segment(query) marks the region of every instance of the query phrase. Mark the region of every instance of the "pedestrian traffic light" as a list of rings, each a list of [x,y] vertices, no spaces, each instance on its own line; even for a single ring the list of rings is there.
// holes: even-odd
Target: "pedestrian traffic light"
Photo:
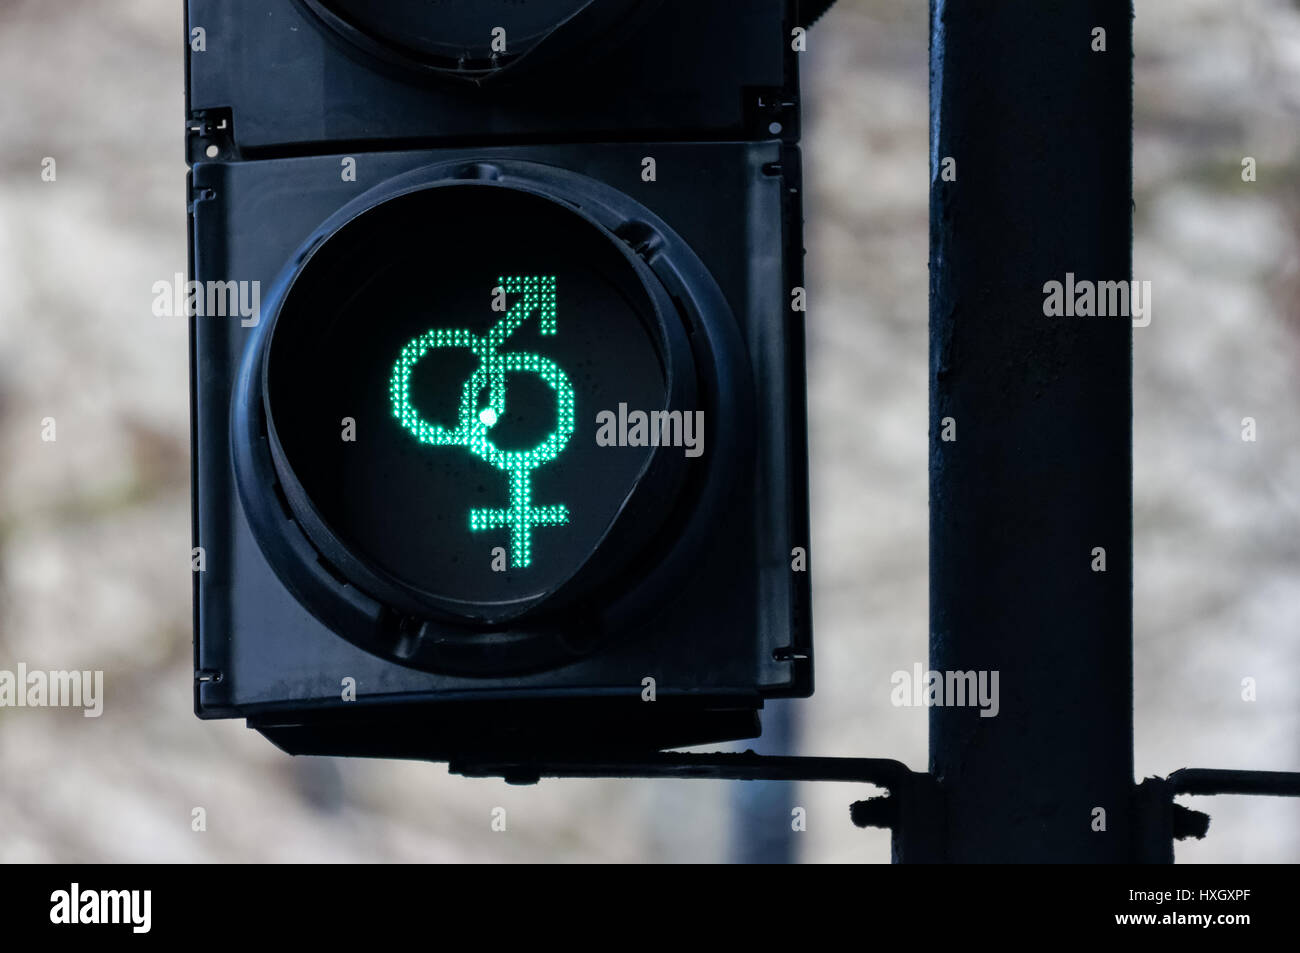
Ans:
[[[754,735],[765,698],[811,693],[798,83],[799,13],[784,0],[443,1],[191,0],[187,3],[194,471],[196,712],[202,717],[243,717],[289,752],[439,758],[479,752],[643,751]]]

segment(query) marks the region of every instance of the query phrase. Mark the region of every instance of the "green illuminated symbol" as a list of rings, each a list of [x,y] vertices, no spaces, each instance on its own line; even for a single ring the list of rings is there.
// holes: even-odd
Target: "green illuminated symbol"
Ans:
[[[574,389],[567,375],[552,361],[540,355],[526,352],[500,352],[501,345],[536,310],[542,335],[557,334],[556,278],[550,277],[502,277],[498,282],[506,293],[523,295],[499,322],[482,336],[463,329],[434,329],[406,344],[393,370],[390,391],[393,413],[400,423],[421,442],[436,446],[461,446],[509,476],[510,505],[503,509],[470,509],[470,531],[510,528],[512,565],[521,569],[531,564],[531,529],[536,526],[557,526],[569,523],[566,505],[532,506],[530,472],[560,455],[574,431]],[[467,348],[475,354],[480,364],[462,386],[457,427],[451,431],[422,419],[410,402],[410,379],[414,367],[432,348]],[[557,404],[557,429],[531,450],[502,451],[487,436],[506,410],[506,375],[510,373],[536,373],[553,390]],[[486,405],[479,401],[486,391]]]

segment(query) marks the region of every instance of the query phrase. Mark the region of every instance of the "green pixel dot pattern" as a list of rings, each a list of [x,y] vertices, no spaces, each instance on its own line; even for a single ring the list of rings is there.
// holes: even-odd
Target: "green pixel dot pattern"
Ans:
[[[514,568],[527,568],[532,562],[532,528],[567,525],[570,516],[565,504],[533,506],[530,472],[556,458],[566,447],[575,429],[575,391],[566,373],[550,359],[534,353],[500,351],[510,336],[536,311],[542,336],[558,334],[556,277],[503,277],[497,281],[505,293],[520,296],[498,323],[481,336],[464,329],[434,329],[416,338],[403,348],[394,367],[389,390],[393,413],[402,426],[422,443],[434,446],[460,446],[508,475],[509,503],[505,508],[476,508],[469,511],[469,530],[476,532],[509,529],[511,561]],[[432,349],[461,347],[472,351],[480,363],[462,386],[456,428],[449,430],[421,419],[410,401],[410,380],[414,368]],[[536,373],[551,389],[557,405],[556,429],[532,449],[503,451],[490,440],[490,431],[506,412],[507,397],[506,378],[509,373]],[[479,401],[486,391],[486,405]]]

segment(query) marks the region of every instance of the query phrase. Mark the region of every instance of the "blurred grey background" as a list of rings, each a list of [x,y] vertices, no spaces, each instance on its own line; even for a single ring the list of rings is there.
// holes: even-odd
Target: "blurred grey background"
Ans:
[[[0,861],[710,861],[731,858],[735,839],[789,829],[791,807],[806,807],[809,829],[795,836],[799,860],[887,862],[888,835],[851,827],[846,805],[871,791],[832,783],[769,790],[738,826],[734,787],[704,782],[551,781],[525,788],[448,776],[443,765],[290,759],[238,722],[201,723],[191,714],[187,352],[185,320],[152,316],[152,284],[185,270],[182,26],[179,0],[0,0],[0,668],[105,669],[105,715],[93,721],[72,710],[0,709]],[[1135,331],[1135,702],[1138,776],[1167,773],[1183,766],[1300,769],[1300,46],[1300,8],[1291,0],[1139,0],[1136,13],[1135,278],[1153,282],[1153,324]],[[892,757],[926,766],[926,711],[891,707],[889,675],[927,657],[927,13],[925,0],[844,0],[810,33],[805,68],[807,222],[817,696],[794,706],[801,753]],[[1209,839],[1178,846],[1179,861],[1300,861],[1300,802],[1219,798],[1187,802],[1214,815]],[[1241,182],[1241,157],[1257,158],[1258,182]],[[40,440],[43,417],[57,418],[58,442]],[[509,830],[492,832],[489,813],[505,806]],[[1257,419],[1258,441],[1239,439],[1244,416]],[[191,831],[192,808],[206,808],[207,831]],[[57,159],[57,182],[40,179],[45,156]],[[1257,679],[1258,700],[1242,701],[1242,678]]]

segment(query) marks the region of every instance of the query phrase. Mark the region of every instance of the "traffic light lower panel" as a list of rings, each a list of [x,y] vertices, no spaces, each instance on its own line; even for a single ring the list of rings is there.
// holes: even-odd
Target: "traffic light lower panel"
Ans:
[[[201,313],[194,318],[195,534],[204,562],[196,577],[196,708],[201,717],[244,717],[289,751],[442,758],[480,749],[651,749],[754,735],[763,698],[811,692],[802,325],[789,300],[799,274],[798,151],[773,142],[520,147],[201,163],[192,171],[194,276],[200,290],[262,288],[258,315]],[[638,411],[654,422],[638,439]]]

